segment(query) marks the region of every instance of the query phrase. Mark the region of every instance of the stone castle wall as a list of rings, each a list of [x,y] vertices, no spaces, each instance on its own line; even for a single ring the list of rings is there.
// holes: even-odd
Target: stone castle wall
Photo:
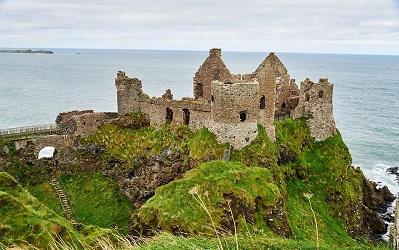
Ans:
[[[336,127],[333,115],[333,85],[325,78],[321,78],[317,84],[307,79],[301,83],[301,93],[298,107],[292,112],[292,117],[296,118],[303,117],[307,118],[307,123],[311,132],[312,137],[317,141],[322,141],[332,136],[336,135]]]
[[[297,107],[299,103],[299,98],[300,92],[298,87],[295,83],[295,79],[283,78],[282,82],[276,83],[276,97],[277,95],[276,104],[276,114],[285,114],[289,113]]]
[[[67,135],[50,135],[52,136],[38,137],[40,138],[27,139],[15,141],[13,143],[17,150],[23,149],[28,151],[31,155],[36,157],[37,160],[37,158],[39,153],[41,149],[45,148],[43,147],[51,146],[57,149],[65,148],[68,147],[72,146],[74,142],[73,141],[72,137],[71,137]]]
[[[193,81],[193,87],[194,99],[199,99],[210,100],[211,94],[211,83],[215,80],[223,82],[228,81],[232,81],[233,77],[229,70],[226,66],[221,58],[221,49],[214,48],[210,50],[209,55],[201,66],[195,74]]]
[[[236,148],[241,148],[247,145],[256,138],[258,132],[257,130],[257,126],[259,114],[259,103],[257,102],[259,94],[259,86],[258,82],[251,82],[225,83],[218,81],[213,81],[211,87],[211,121],[208,126],[209,130],[213,132],[221,143],[229,143]]]
[[[97,130],[99,126],[110,122],[114,119],[118,117],[118,113],[110,112],[98,112],[88,111],[86,112],[73,111],[69,112],[63,113],[58,116],[56,120],[57,124],[61,127],[62,135],[73,135],[78,136],[85,137],[93,133]]]
[[[316,140],[322,140],[334,134],[335,124],[332,114],[332,88],[322,82],[312,87],[304,83],[300,91],[292,78],[291,80],[286,68],[274,53],[270,53],[254,72],[249,74],[238,74],[232,75],[221,58],[221,49],[211,49],[209,55],[195,74],[193,81],[193,88],[194,98],[186,98],[182,100],[174,100],[173,95],[168,88],[162,98],[151,98],[142,91],[142,83],[138,78],[128,78],[124,72],[119,71],[115,80],[117,90],[118,112],[120,116],[128,113],[141,111],[149,114],[151,126],[159,127],[167,123],[187,124],[193,131],[205,126],[215,133],[219,142],[227,142],[239,149],[249,144],[257,136],[257,123],[264,126],[270,139],[275,140],[274,118],[276,114],[289,113],[295,109],[295,117],[308,117],[308,124]],[[320,92],[319,87],[325,95],[316,100],[312,96],[312,102],[306,101],[305,96],[313,95]]]

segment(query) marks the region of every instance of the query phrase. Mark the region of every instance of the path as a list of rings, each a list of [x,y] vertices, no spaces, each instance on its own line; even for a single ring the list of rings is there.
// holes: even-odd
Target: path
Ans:
[[[56,134],[60,134],[61,130],[61,128],[57,125],[59,124],[44,124],[42,125],[20,127],[4,129],[0,129],[0,139],[7,140],[16,140],[25,139],[44,136]]]
[[[58,179],[58,178],[57,174],[52,174],[51,180],[50,182],[53,188],[55,189],[60,201],[63,211],[66,216],[66,217],[73,225],[77,229],[81,227],[81,225],[80,223],[76,222],[75,216],[73,215],[72,210],[69,203],[68,198],[65,193]]]

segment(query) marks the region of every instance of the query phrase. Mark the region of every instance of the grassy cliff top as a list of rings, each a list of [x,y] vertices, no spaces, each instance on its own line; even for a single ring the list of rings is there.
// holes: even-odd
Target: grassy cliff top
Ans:
[[[240,150],[233,150],[230,162],[220,160],[228,144],[218,144],[214,135],[205,128],[193,132],[186,126],[174,127],[167,125],[157,130],[151,127],[133,129],[111,124],[102,126],[97,132],[82,140],[87,145],[100,145],[105,151],[97,164],[110,168],[109,162],[120,162],[114,170],[126,175],[138,167],[137,157],[162,161],[162,170],[167,172],[170,162],[164,154],[165,150],[179,152],[179,161],[185,162],[194,161],[198,165],[177,179],[159,187],[153,196],[133,214],[126,198],[119,193],[116,181],[105,177],[100,173],[87,173],[81,166],[71,166],[61,178],[77,212],[87,224],[108,227],[117,221],[124,229],[130,224],[130,233],[138,236],[154,235],[150,240],[139,238],[143,243],[131,249],[233,249],[288,249],[341,249],[389,249],[385,244],[375,246],[368,238],[374,231],[370,215],[379,216],[364,204],[363,197],[365,178],[361,171],[352,167],[349,151],[339,134],[322,142],[315,142],[311,136],[305,119],[276,121],[276,142],[271,141],[262,126],[258,126],[258,136],[250,145]],[[84,242],[90,242],[96,235],[89,226],[86,233],[74,231],[70,224],[58,215],[59,209],[54,201],[54,194],[41,192],[48,186],[45,182],[45,173],[31,165],[12,160],[4,169],[21,182],[52,211],[34,198],[11,177],[3,173],[0,177],[5,187],[0,186],[1,208],[7,216],[0,216],[0,230],[6,243],[20,242],[25,239],[40,247],[49,243],[53,226],[57,228],[54,235],[65,237],[66,232]],[[89,157],[76,150],[73,157]],[[108,230],[98,229],[100,236]],[[12,159],[14,150],[6,155]],[[149,166],[139,166],[143,172]]]

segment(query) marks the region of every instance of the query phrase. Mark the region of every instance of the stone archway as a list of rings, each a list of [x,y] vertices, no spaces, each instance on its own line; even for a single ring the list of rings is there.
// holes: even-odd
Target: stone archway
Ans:
[[[57,152],[55,147],[49,146],[45,146],[47,147],[43,147],[39,152],[38,155],[38,159],[47,158],[45,159],[50,159],[54,157],[56,153]]]

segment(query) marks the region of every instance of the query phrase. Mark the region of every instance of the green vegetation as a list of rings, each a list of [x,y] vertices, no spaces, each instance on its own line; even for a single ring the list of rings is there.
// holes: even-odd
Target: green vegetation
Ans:
[[[104,228],[114,228],[117,224],[118,232],[122,234],[127,234],[130,218],[133,212],[132,206],[127,197],[120,192],[117,183],[108,178],[104,177],[101,173],[96,173],[92,174],[81,172],[75,176],[73,175],[62,175],[60,179],[64,187],[64,191],[67,193],[75,215],[80,222],[86,225],[93,225]]]
[[[220,249],[219,244],[216,238],[193,236],[176,236],[166,232],[162,232],[139,246],[130,248],[136,250],[173,250],[177,249],[181,250],[204,249]],[[284,238],[272,236],[262,233],[244,233],[238,235],[238,249],[255,250],[263,249],[278,250],[313,250],[317,249],[314,241],[297,239],[295,238]],[[324,250],[332,250],[330,249],[341,250],[347,249],[356,250],[388,250],[392,248],[383,243],[374,245],[368,244],[358,244],[354,243],[351,247],[342,246],[333,243],[329,244],[325,244],[321,244],[319,249]],[[222,245],[223,249],[237,249],[237,247],[234,236],[226,234],[222,236]]]
[[[304,249],[315,248],[318,241],[321,249],[342,248],[361,249],[374,247],[365,241],[355,242],[347,231],[355,227],[357,222],[350,209],[360,210],[361,198],[361,181],[363,177],[360,172],[352,167],[350,154],[339,133],[334,137],[322,142],[313,142],[304,119],[296,120],[289,119],[276,123],[276,143],[269,141],[263,128],[259,126],[259,135],[249,146],[239,151],[234,151],[230,163],[215,161],[201,165],[197,168],[187,172],[184,179],[172,182],[158,189],[154,196],[140,208],[134,220],[133,228],[141,228],[143,234],[148,229],[160,229],[175,233],[184,233],[216,236],[211,224],[213,220],[219,233],[233,234],[227,205],[232,196],[237,197],[243,209],[239,210],[232,207],[234,217],[237,222],[238,234],[241,239],[245,235],[262,232],[261,241],[272,249],[288,249],[295,248]],[[269,223],[267,213],[273,211],[287,212],[287,222],[274,214],[273,223]],[[255,203],[254,221],[248,220],[249,216],[245,212],[259,199],[267,203],[263,205]],[[312,193],[311,203],[316,216],[319,236],[316,238],[314,215],[309,205],[309,200],[303,194]],[[284,239],[278,235],[290,236],[289,230],[284,230],[284,226],[290,228],[295,241]],[[278,210],[277,197],[284,201],[282,210]],[[261,188],[262,192],[254,192],[253,186]],[[197,194],[197,202],[189,192]],[[246,171],[254,171],[253,176]],[[275,246],[269,241],[278,242]],[[300,244],[295,247],[287,244]],[[214,239],[214,246],[219,243]],[[242,192],[234,191],[235,187]],[[252,179],[260,176],[260,180]],[[232,236],[230,242],[234,243]],[[207,215],[207,210],[212,218]]]
[[[179,150],[186,158],[191,157],[193,159],[201,161],[205,160],[222,159],[224,149],[227,148],[227,144],[218,144],[214,135],[207,128],[202,128],[193,133],[187,126],[183,125],[176,127],[172,127],[168,124],[157,130],[151,127],[144,127],[138,130],[134,130],[127,128],[121,128],[113,124],[109,124],[102,127],[95,133],[84,140],[85,144],[93,143],[105,146],[107,151],[104,157],[104,161],[115,158],[124,162],[127,167],[133,168],[134,164],[132,162],[133,158],[139,156],[148,158],[155,155],[159,155],[166,147],[172,146],[172,150]]]
[[[255,167],[251,168],[236,162],[212,161],[187,172],[184,179],[174,181],[157,189],[156,194],[145,204],[139,210],[138,217],[141,223],[149,225],[156,223],[154,228],[160,228],[172,232],[212,235],[213,231],[210,220],[206,212],[198,203],[194,197],[198,197],[203,200],[211,215],[212,216],[217,228],[221,228],[221,223],[230,224],[226,227],[232,227],[233,223],[230,217],[229,210],[229,205],[234,211],[235,217],[244,220],[255,221],[255,225],[259,223],[256,219],[266,215],[269,211],[267,209],[255,212],[254,209],[258,205],[265,208],[274,206],[279,197],[279,191],[275,184],[271,183],[272,178],[269,169]],[[237,225],[241,228],[241,224]]]
[[[132,211],[132,205],[125,195],[121,194],[116,182],[98,173],[83,172],[79,166],[72,166],[67,173],[60,174],[60,179],[72,205],[75,215],[85,226],[82,231],[76,231],[68,221],[61,217],[62,211],[56,194],[49,184],[49,177],[46,171],[12,158],[15,152],[9,144],[0,142],[0,147],[6,145],[9,150],[3,150],[8,159],[8,164],[2,168],[17,179],[18,183],[6,173],[0,173],[0,242],[4,244],[32,245],[43,248],[58,237],[80,249],[99,246],[103,249],[208,249],[341,249],[390,249],[386,244],[376,245],[356,234],[351,237],[347,231],[354,232],[359,225],[358,216],[354,212],[361,213],[363,173],[351,167],[351,156],[339,133],[334,137],[322,142],[314,142],[304,119],[276,121],[276,142],[271,142],[262,126],[258,127],[258,136],[249,146],[232,152],[230,162],[220,161],[228,145],[217,143],[215,136],[205,128],[193,132],[186,126],[176,126],[166,125],[158,130],[147,126],[135,129],[114,124],[103,125],[95,134],[81,140],[87,145],[94,144],[103,146],[106,150],[101,159],[102,164],[114,159],[121,163],[118,168],[135,168],[135,158],[139,156],[146,158],[162,155],[165,150],[179,151],[183,162],[193,161],[198,163],[198,167],[188,171],[183,179],[173,181],[157,189],[155,195],[136,211]],[[124,235],[129,231],[154,237],[138,239],[139,245],[113,246],[116,238],[112,233],[115,225],[119,227],[118,232]],[[135,113],[129,118],[145,123],[145,117]],[[112,239],[105,244],[94,241],[99,237],[104,239],[105,234]],[[76,157],[86,157],[77,153]]]
[[[16,149],[11,142],[4,140],[0,139],[0,156],[4,155],[9,157],[13,155],[16,151]]]
[[[16,244],[22,246],[34,246],[44,250],[51,242],[63,241],[69,244],[73,244],[83,242],[90,244],[94,243],[97,238],[107,235],[112,235],[112,231],[99,228],[90,227],[86,227],[80,232],[76,231],[70,222],[56,214],[45,206],[35,198],[27,191],[19,185],[15,179],[5,172],[0,172],[0,242],[5,245]]]

